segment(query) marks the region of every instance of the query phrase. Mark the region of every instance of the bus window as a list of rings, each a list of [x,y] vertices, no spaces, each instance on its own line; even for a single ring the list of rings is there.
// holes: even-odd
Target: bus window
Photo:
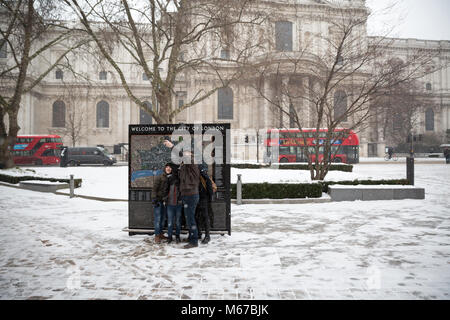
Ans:
[[[308,150],[310,154],[315,154],[315,147],[308,147]],[[323,154],[324,150],[324,147],[322,146],[320,147],[319,148],[319,153],[322,154]]]
[[[306,153],[304,149],[304,147],[297,147],[296,153],[297,155],[297,162],[307,162],[307,158],[305,153]]]
[[[291,146],[290,149],[290,154],[296,155],[295,154],[297,153],[296,149],[298,148],[294,146]]]
[[[348,156],[346,157],[350,160],[353,160],[353,162],[357,161],[359,158],[359,147],[357,146],[345,146],[344,149],[346,150],[342,151]]]
[[[331,146],[331,153],[334,154],[339,153],[337,152],[342,153],[343,153],[343,149],[341,146],[341,148],[338,146]]]
[[[51,157],[58,156],[55,151],[57,150],[53,149],[48,149],[46,150],[42,153],[43,158],[44,157]]]

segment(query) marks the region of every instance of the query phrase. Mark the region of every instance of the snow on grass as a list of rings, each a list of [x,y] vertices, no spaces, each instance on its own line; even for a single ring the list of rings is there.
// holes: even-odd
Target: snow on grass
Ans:
[[[57,178],[63,178],[68,179],[72,173],[75,178],[83,178],[82,187],[75,190],[75,194],[117,199],[128,199],[128,166],[116,166],[106,167],[102,166],[58,167],[51,166],[49,167],[23,167],[18,169],[0,170],[0,173],[15,175],[34,175],[42,177]],[[406,164],[381,162],[376,164],[365,164],[363,163],[355,165],[352,172],[330,171],[325,180],[330,181],[369,180],[394,179],[406,179]],[[311,183],[310,171],[302,170],[251,169],[241,169],[231,168],[231,183],[237,183],[237,174],[241,174],[243,183]],[[426,180],[428,175],[441,179],[441,172],[448,172],[450,168],[444,163],[419,163],[415,165],[417,186],[420,186],[421,180]],[[443,180],[442,183],[448,183],[448,181]]]
[[[213,235],[210,244],[184,251],[181,245],[157,245],[146,236],[129,237],[122,229],[128,222],[127,203],[109,203],[16,189],[0,186],[0,299],[23,299],[32,298],[67,299],[282,299],[450,299],[450,193],[448,189],[450,178],[449,165],[416,165],[416,180],[418,185],[426,188],[426,200],[327,203],[321,204],[279,205],[232,205],[232,236]],[[35,168],[41,172],[65,175],[72,172],[87,181],[87,190],[94,192],[98,187],[113,190],[122,186],[112,184],[126,183],[126,167],[82,168]],[[359,165],[351,177],[400,178],[404,176],[404,168],[392,165]],[[259,179],[252,173],[243,179],[267,180],[269,176],[261,174]],[[279,181],[279,176],[273,174],[272,181]]]
[[[0,173],[18,176],[35,176],[53,178],[59,178],[70,179],[70,175],[74,175],[74,179],[82,178],[82,187],[75,189],[75,194],[100,197],[106,198],[121,199],[128,200],[128,166],[90,166],[68,167],[44,166],[42,167],[23,167],[5,170],[0,170]]]

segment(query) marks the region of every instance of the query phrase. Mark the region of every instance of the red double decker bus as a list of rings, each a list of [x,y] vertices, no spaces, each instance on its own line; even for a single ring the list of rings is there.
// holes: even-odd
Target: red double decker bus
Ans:
[[[46,165],[59,164],[60,160],[60,149],[63,144],[60,136],[56,135],[21,135],[17,137],[16,142],[12,151],[14,163],[23,165],[27,164],[42,165]]]
[[[266,149],[265,158],[265,162],[291,163],[308,162],[306,148],[308,148],[311,161],[315,162],[315,146],[319,144],[319,153],[320,151],[319,161],[322,161],[324,156],[324,144],[327,138],[328,129],[319,129],[318,140],[316,142],[316,129],[305,129],[301,131],[298,129],[289,129],[285,130],[271,129],[267,132],[268,135],[264,145]],[[330,156],[332,162],[352,164],[359,163],[359,139],[357,135],[354,131],[346,129],[336,129],[333,135]],[[278,148],[278,159],[274,159],[276,154],[272,148]],[[276,133],[278,130],[278,136]]]

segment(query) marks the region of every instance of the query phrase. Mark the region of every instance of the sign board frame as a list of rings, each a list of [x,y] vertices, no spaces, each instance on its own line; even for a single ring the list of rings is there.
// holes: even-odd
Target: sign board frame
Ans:
[[[208,166],[209,175],[217,185],[218,189],[209,207],[212,212],[212,220],[211,232],[224,234],[226,232],[231,236],[231,197],[230,174],[230,123],[210,123],[208,124],[161,124],[129,125],[128,188],[128,204],[129,222],[128,231],[130,236],[137,234],[153,234],[154,230],[153,221],[153,211],[151,193],[151,184],[148,180],[150,175],[159,175],[167,157],[161,157],[159,163],[156,159],[161,152],[158,148],[153,155],[152,151],[156,146],[155,140],[160,142],[165,138],[170,137],[175,130],[180,129],[189,131],[192,140],[194,134],[203,134],[208,130],[214,129],[221,134],[223,141],[222,164],[213,163]],[[150,162],[145,163],[145,159]],[[137,170],[142,168],[147,170]],[[210,144],[213,142],[205,141]]]

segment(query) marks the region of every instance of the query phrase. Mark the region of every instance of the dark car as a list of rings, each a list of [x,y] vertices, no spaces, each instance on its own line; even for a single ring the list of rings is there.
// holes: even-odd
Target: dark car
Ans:
[[[110,166],[118,161],[112,156],[104,149],[100,147],[75,147],[73,148],[67,148],[67,164],[70,166],[85,164],[102,164],[106,166]]]

